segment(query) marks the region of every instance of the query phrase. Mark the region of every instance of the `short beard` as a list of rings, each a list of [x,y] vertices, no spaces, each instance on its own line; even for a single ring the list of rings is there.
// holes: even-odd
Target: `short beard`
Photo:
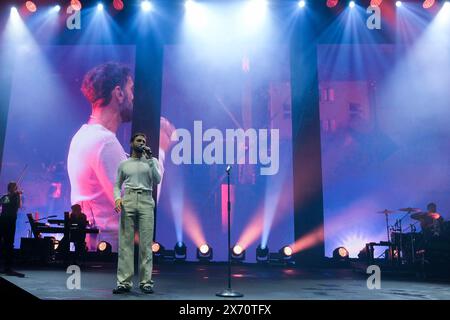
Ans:
[[[142,153],[145,151],[137,146],[132,148],[134,149],[133,150],[137,153]]]
[[[121,104],[120,109],[120,113],[121,119],[123,123],[130,122],[132,121],[133,112],[132,105],[128,100],[128,97],[124,97],[127,99]]]

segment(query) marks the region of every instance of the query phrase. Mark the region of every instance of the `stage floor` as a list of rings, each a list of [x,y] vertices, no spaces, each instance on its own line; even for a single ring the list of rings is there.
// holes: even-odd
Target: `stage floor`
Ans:
[[[362,300],[373,300],[450,299],[450,283],[446,281],[426,281],[413,278],[402,279],[381,276],[381,290],[368,290],[366,283],[368,275],[349,269],[320,269],[292,267],[248,265],[233,266],[232,288],[244,294],[242,299],[257,300],[321,300],[325,299]],[[129,294],[113,295],[111,291],[115,286],[115,266],[111,264],[91,264],[81,269],[81,290],[67,290],[66,282],[69,276],[64,268],[21,268],[16,269],[26,274],[25,278],[12,277],[0,274],[5,279],[41,299],[65,299],[109,300],[113,299],[128,300],[139,300],[143,299],[160,300],[214,300],[223,298],[216,297],[215,293],[227,287],[227,266],[222,264],[201,265],[196,263],[155,265],[154,271],[155,293],[150,295],[142,294],[136,285],[137,281],[135,277],[133,290]]]

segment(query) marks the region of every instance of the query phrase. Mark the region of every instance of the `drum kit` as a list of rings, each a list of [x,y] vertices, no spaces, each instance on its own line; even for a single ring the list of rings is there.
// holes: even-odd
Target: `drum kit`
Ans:
[[[401,261],[414,264],[416,259],[416,254],[417,244],[422,241],[422,234],[416,232],[416,224],[419,223],[426,214],[419,214],[422,210],[418,208],[407,207],[396,210],[385,209],[376,213],[385,215],[387,238],[387,243],[389,246],[389,257],[395,258]],[[399,214],[401,213],[405,213],[400,219],[396,219],[393,225],[389,225],[389,217],[392,215]],[[409,216],[412,220],[418,220],[414,223],[409,224],[409,227],[405,228],[402,225],[403,219]]]

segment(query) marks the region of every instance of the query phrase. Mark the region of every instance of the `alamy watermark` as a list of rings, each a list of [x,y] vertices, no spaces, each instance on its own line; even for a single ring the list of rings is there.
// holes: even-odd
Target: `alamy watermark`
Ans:
[[[370,15],[366,21],[366,25],[369,30],[376,30],[374,29],[380,30],[381,28],[381,9],[377,6],[369,6],[366,11],[366,13]]]
[[[189,164],[252,164],[261,164],[260,175],[274,175],[278,173],[279,167],[279,129],[257,129],[250,128],[246,130],[242,129],[226,129],[224,133],[218,129],[212,128],[208,129],[203,132],[203,126],[202,121],[194,121],[193,138],[189,130],[181,128],[175,129],[171,136],[171,141],[176,142],[171,152],[171,159],[174,165]],[[203,148],[204,142],[209,143]]]
[[[77,289],[77,290],[81,289],[81,271],[79,266],[75,265],[70,265],[67,269],[66,273],[70,274],[66,281],[66,286],[68,290],[72,290]]]
[[[68,6],[66,13],[69,15],[67,19],[66,20],[66,26],[69,30],[73,30],[75,29],[80,30],[81,28],[81,10],[75,10],[72,6]]]
[[[366,283],[369,290],[377,289],[381,289],[381,270],[379,266],[375,265],[371,265],[367,267],[366,273],[370,275],[368,278]]]
[[[370,15],[366,21],[366,25],[369,30],[377,30],[381,29],[381,9],[377,6],[369,6],[365,12]],[[72,6],[68,6],[66,12],[68,16],[66,20],[66,27],[70,30],[81,30],[81,10],[75,10]]]

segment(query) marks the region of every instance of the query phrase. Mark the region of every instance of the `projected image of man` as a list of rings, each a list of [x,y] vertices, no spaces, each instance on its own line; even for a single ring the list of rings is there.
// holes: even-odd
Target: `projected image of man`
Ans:
[[[114,210],[113,186],[116,178],[117,168],[120,162],[126,159],[126,153],[115,135],[121,124],[132,120],[134,89],[134,83],[130,69],[122,64],[110,62],[98,66],[89,71],[84,77],[81,90],[92,106],[92,112],[88,122],[82,125],[71,140],[67,163],[71,187],[71,205],[79,204],[89,220],[91,225],[99,228],[100,232],[96,240],[89,235],[86,240],[90,250],[95,250],[98,241],[106,241],[110,243],[113,251],[117,251],[118,237],[117,233],[119,220]]]

